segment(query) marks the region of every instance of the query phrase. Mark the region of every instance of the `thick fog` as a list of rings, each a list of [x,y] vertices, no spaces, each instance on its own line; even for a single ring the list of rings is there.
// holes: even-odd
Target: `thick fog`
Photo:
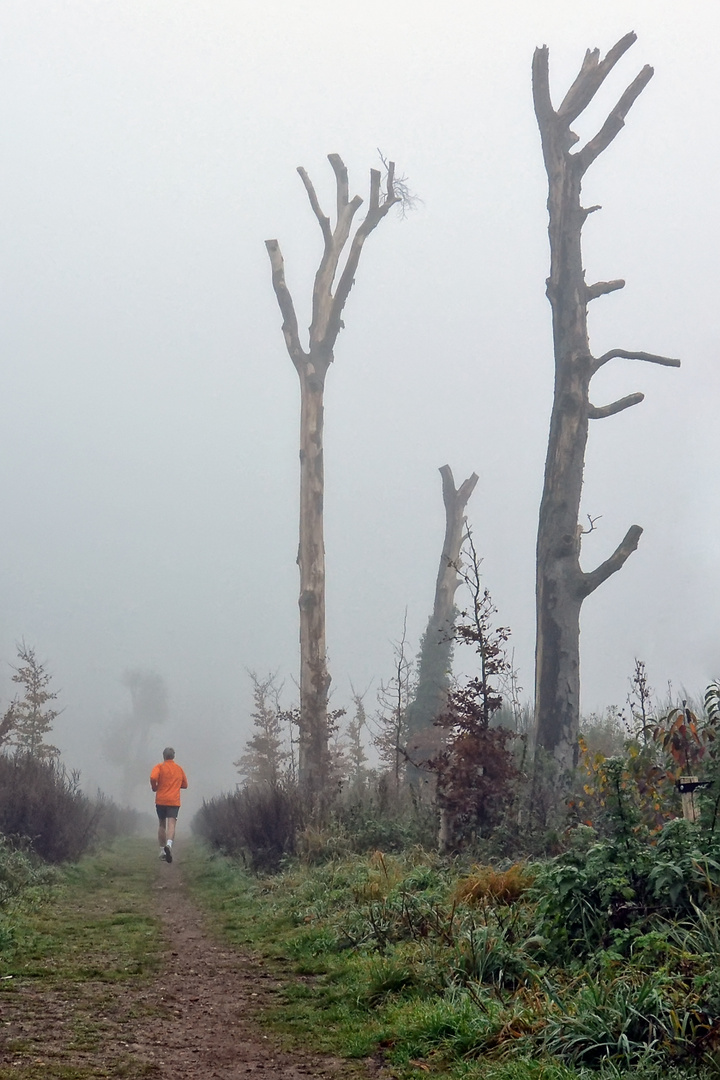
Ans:
[[[582,694],[585,711],[624,702],[635,656],[645,660],[653,687],[698,693],[720,670],[717,472],[720,315],[717,298],[720,221],[717,194],[720,89],[716,52],[720,15],[715,5],[664,0],[427,2],[125,0],[5,0],[0,9],[0,334],[3,378],[0,396],[0,695],[8,701],[16,641],[24,637],[47,663],[64,709],[52,737],[86,783],[142,805],[149,769],[169,741],[190,777],[189,806],[235,784],[233,763],[249,733],[250,670],[277,671],[292,702],[297,668],[298,384],[284,346],[264,240],[278,238],[302,327],[310,323],[309,291],[320,253],[320,233],[295,167],[305,166],[328,213],[335,204],[327,153],[339,152],[349,167],[351,192],[366,196],[379,149],[394,160],[421,201],[404,221],[392,212],[367,242],[327,382],[325,455],[329,657],[336,708],[348,704],[350,681],[363,688],[387,678],[406,609],[410,646],[416,648],[431,606],[444,523],[438,467],[450,463],[458,483],[475,470],[481,478],[467,510],[501,622],[509,626],[524,697],[532,696],[534,637],[534,547],[553,381],[550,309],[543,290],[548,268],[546,181],[531,100],[530,69],[534,46],[548,44],[556,105],[577,72],[587,46],[606,50],[631,28],[639,35],[577,130],[588,137],[645,62],[656,70],[619,136],[587,175],[584,201],[603,204],[584,229],[587,280],[624,277],[626,289],[591,304],[591,346],[596,355],[614,346],[681,357],[680,370],[614,360],[593,383],[595,405],[642,389],[642,405],[591,426],[583,512],[599,518],[582,551],[586,570],[606,558],[633,522],[645,528],[638,551],[583,607]],[[136,672],[162,678],[152,729],[135,753],[137,778],[122,764]]]

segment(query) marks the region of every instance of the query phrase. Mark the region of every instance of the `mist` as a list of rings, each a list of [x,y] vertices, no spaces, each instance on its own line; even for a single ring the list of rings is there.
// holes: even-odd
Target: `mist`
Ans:
[[[720,219],[715,207],[719,90],[714,53],[720,15],[711,4],[682,10],[669,0],[607,0],[599,10],[568,1],[446,5],[313,0],[313,4],[124,0],[123,4],[7,0],[0,9],[0,319],[4,380],[0,403],[0,501],[7,519],[0,551],[0,696],[9,700],[16,641],[25,638],[52,672],[62,708],[52,738],[89,788],[151,807],[147,775],[169,742],[189,776],[188,809],[236,783],[236,761],[250,732],[251,684],[246,671],[278,672],[291,702],[297,669],[298,386],[282,337],[264,240],[279,239],[301,326],[305,326],[322,239],[295,167],[306,167],[327,213],[335,203],[328,153],[339,152],[349,169],[351,193],[368,197],[369,169],[392,157],[421,201],[405,219],[391,214],[366,245],[327,382],[325,455],[328,642],[334,709],[350,704],[350,683],[375,690],[392,669],[392,642],[403,630],[416,649],[430,612],[444,525],[439,466],[481,477],[467,512],[500,621],[509,627],[520,684],[533,695],[535,539],[553,382],[545,176],[529,86],[533,49],[549,44],[553,93],[564,94],[589,46],[606,51],[631,28],[639,39],[607,81],[587,124],[600,119],[645,62],[656,72],[618,137],[587,177],[584,202],[603,204],[584,229],[588,280],[626,278],[626,289],[591,305],[591,346],[595,355],[618,345],[682,358],[679,371],[617,361],[592,384],[599,402],[642,389],[644,404],[591,428],[583,512],[599,520],[582,548],[586,568],[608,556],[633,522],[645,528],[637,553],[584,605],[581,648],[583,711],[624,703],[635,656],[644,659],[655,690],[698,693],[720,672],[717,635],[720,570],[716,550],[717,405],[720,376],[715,298]],[[123,724],[136,717],[126,673],[149,673],[163,699],[124,760]]]

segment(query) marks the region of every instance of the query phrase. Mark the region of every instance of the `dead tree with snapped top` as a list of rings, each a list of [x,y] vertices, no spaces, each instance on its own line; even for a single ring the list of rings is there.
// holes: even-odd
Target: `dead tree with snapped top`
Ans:
[[[326,657],[325,598],[325,562],[323,520],[324,478],[323,453],[323,403],[325,382],[339,332],[343,328],[342,313],[353,283],[365,241],[394,204],[403,201],[396,191],[393,162],[388,163],[384,189],[380,171],[371,169],[369,209],[351,237],[354,218],[363,201],[359,196],[349,197],[348,172],[339,154],[330,154],[328,159],[336,177],[336,220],[334,226],[321,208],[313,185],[303,167],[297,168],[323,235],[323,252],[314,282],[311,319],[307,349],[301,343],[294,303],[285,278],[283,259],[277,239],[265,242],[272,266],[272,282],[283,320],[282,328],[287,350],[299,376],[301,397],[300,451],[300,520],[298,561],[300,573],[300,715],[298,779],[311,803],[322,801],[328,774],[328,695],[330,680]],[[343,268],[339,266],[348,247]]]
[[[460,583],[460,552],[465,536],[466,524],[465,509],[478,481],[478,475],[473,473],[457,489],[450,465],[440,467],[446,524],[442,551],[437,575],[433,610],[421,643],[416,691],[407,711],[408,743],[408,776],[412,783],[417,777],[417,763],[435,755],[439,751],[441,734],[434,721],[446,710],[455,616],[455,595]]]
[[[612,68],[636,40],[635,33],[626,34],[601,61],[599,50],[588,50],[578,75],[557,110],[551,104],[547,48],[536,49],[533,62],[533,98],[549,185],[548,207],[551,268],[546,290],[552,309],[555,367],[555,386],[538,531],[536,595],[537,615],[535,704],[536,746],[550,754],[564,773],[576,764],[579,715],[579,620],[582,601],[623,566],[637,546],[642,529],[633,524],[613,553],[593,571],[585,572],[580,567],[581,533],[579,513],[589,421],[608,418],[644,400],[640,392],[599,407],[591,403],[589,389],[592,376],[611,359],[622,358],[678,367],[680,360],[617,347],[596,358],[590,351],[587,324],[587,303],[624,286],[624,280],[585,283],[581,246],[582,227],[589,214],[601,208],[581,205],[581,185],[586,172],[623,127],[626,115],[654,72],[646,65],[621,96],[596,135],[580,149],[572,150],[579,138],[569,127],[589,105]]]

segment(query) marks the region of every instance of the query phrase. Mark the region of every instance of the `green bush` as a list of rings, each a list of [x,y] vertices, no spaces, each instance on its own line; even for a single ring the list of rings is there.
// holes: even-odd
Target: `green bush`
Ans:
[[[49,880],[48,872],[31,859],[25,851],[14,849],[6,838],[0,837],[0,911],[5,911],[29,889],[44,884]]]
[[[53,879],[50,868],[43,866],[26,851],[16,849],[6,838],[0,836],[0,955],[14,946],[15,935],[12,916],[18,904],[37,888],[48,885]]]

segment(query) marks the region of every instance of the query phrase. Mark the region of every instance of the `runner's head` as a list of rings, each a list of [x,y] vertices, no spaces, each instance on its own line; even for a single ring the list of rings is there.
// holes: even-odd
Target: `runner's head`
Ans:
[[[163,760],[172,760],[175,756],[175,752],[174,748],[170,747],[166,747],[163,751]]]

